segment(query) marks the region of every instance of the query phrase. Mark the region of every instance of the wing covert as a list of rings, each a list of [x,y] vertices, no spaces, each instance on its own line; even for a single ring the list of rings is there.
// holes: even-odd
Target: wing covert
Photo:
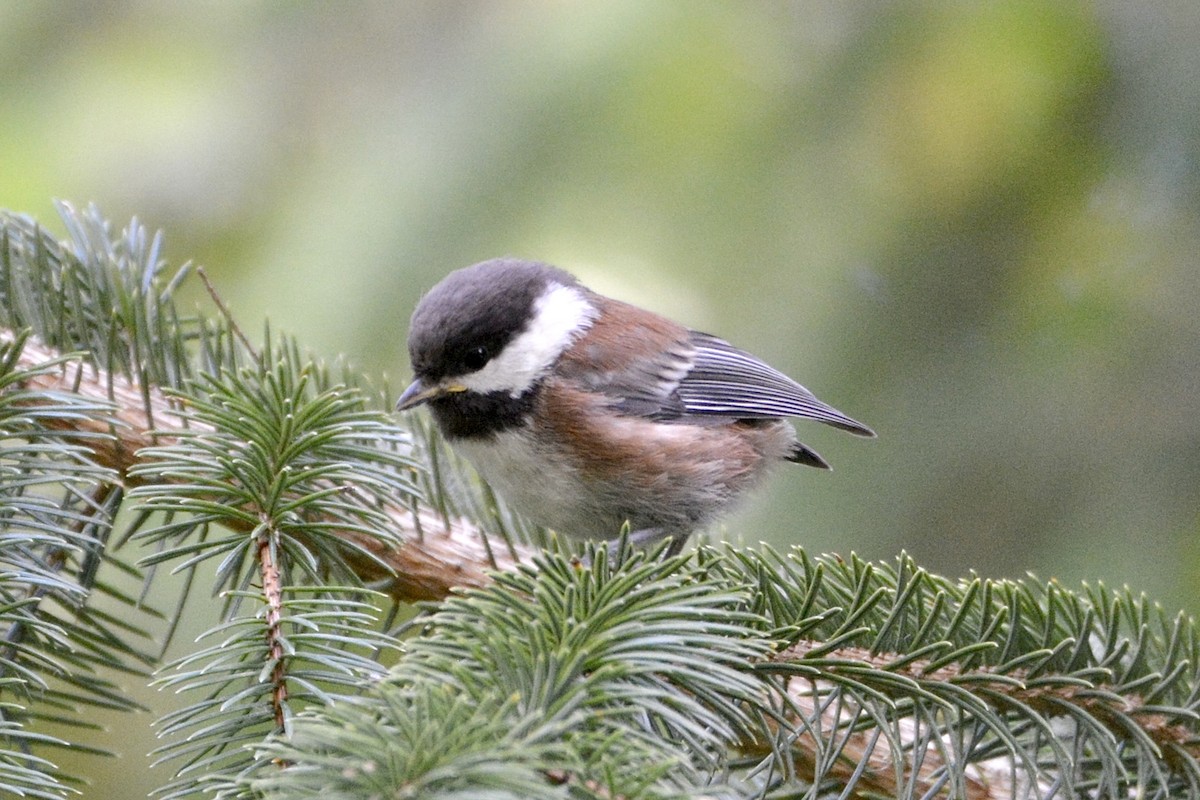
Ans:
[[[810,391],[763,361],[717,337],[692,330],[646,310],[600,296],[592,298],[602,309],[594,323],[565,354],[555,369],[558,376],[611,399],[613,409],[621,413],[667,422],[714,423],[730,418],[759,419],[797,417],[815,420],[864,436],[874,436],[870,429],[816,398]]]

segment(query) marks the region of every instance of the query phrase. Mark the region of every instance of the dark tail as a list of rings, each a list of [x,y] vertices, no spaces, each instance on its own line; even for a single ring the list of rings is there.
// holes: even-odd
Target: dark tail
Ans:
[[[829,464],[816,452],[802,443],[796,442],[793,446],[791,453],[786,458],[786,460],[800,464],[821,469],[830,469]]]

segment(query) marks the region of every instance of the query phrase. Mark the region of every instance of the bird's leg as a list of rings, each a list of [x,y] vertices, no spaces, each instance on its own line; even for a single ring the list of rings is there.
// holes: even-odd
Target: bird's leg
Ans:
[[[664,558],[676,556],[681,552],[688,539],[688,533],[683,533],[679,534],[675,534],[670,537],[670,543],[664,553]]]

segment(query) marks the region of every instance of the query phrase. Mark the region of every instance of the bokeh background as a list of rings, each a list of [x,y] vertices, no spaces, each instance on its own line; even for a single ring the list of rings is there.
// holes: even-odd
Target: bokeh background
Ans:
[[[403,334],[418,294],[451,269],[504,253],[556,262],[595,287],[723,336],[766,358],[881,434],[869,443],[812,425],[801,433],[836,466],[832,474],[788,469],[724,528],[728,537],[888,559],[904,549],[935,572],[1129,584],[1174,609],[1200,610],[1200,7],[1193,0],[952,2],[711,2],[695,1],[286,3],[0,2],[0,207],[29,212],[55,228],[52,198],[95,203],[118,225],[135,216],[167,234],[168,258],[204,264],[246,328],[284,328],[322,355],[347,354],[363,371],[398,388],[408,376]],[[87,795],[139,798],[162,777],[143,773],[142,719],[106,723],[129,734],[125,754]]]

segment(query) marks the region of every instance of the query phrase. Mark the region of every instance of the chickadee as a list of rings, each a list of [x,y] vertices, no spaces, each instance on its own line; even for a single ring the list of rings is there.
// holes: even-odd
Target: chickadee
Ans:
[[[687,328],[654,313],[589,291],[568,273],[546,264],[497,258],[451,273],[423,297],[412,316],[408,344],[415,379],[396,402],[398,411],[426,404],[443,435],[500,495],[532,521],[575,537],[612,540],[628,522],[633,542],[643,545],[670,536],[670,552],[678,552],[689,534],[714,520],[780,460],[829,469],[822,456],[797,440],[787,416],[816,420],[860,436],[873,436],[871,429],[817,399],[811,392],[757,358],[716,337]]]

